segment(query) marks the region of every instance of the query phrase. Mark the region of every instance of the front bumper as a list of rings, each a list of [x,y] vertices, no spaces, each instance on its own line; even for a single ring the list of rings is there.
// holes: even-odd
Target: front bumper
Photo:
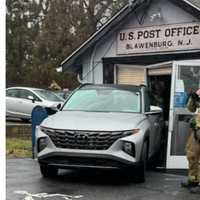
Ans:
[[[89,169],[87,168],[96,169],[121,169],[135,167],[139,165],[139,162],[129,163],[125,163],[122,161],[117,160],[109,158],[105,158],[83,157],[77,157],[61,156],[55,155],[57,156],[52,156],[41,159],[42,158],[38,159],[39,164],[42,165],[54,166],[55,167],[65,169]]]
[[[122,138],[116,141],[106,150],[87,150],[75,149],[57,148],[48,136],[39,130],[38,129],[37,138],[43,137],[47,137],[48,144],[46,148],[37,154],[39,164],[43,165],[47,165],[54,166],[60,168],[88,168],[111,169],[127,168],[137,166],[139,163],[140,154],[142,146],[142,135],[140,133]],[[123,146],[124,142],[130,142],[134,145],[135,149],[135,155],[130,155],[123,150]]]

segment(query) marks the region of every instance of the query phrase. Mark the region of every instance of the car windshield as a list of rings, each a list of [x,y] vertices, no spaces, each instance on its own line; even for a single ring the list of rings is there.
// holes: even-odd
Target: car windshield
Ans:
[[[59,101],[64,101],[62,99],[52,92],[47,90],[42,89],[40,90],[34,90],[35,94],[36,93],[41,97],[46,100],[58,102]]]
[[[82,89],[75,92],[71,97],[65,104],[62,110],[65,111],[78,111],[99,112],[131,112],[136,113],[140,112],[141,108],[140,107],[140,92],[133,92],[131,91],[112,88],[103,88],[97,89],[91,88],[93,89]]]
[[[64,101],[64,92],[60,91],[56,92],[53,93]]]

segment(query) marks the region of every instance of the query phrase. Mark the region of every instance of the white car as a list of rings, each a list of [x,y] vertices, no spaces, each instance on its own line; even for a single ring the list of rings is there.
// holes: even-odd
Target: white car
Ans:
[[[130,171],[129,176],[133,175],[138,182],[144,182],[145,176],[146,163],[156,158],[155,156],[159,155],[162,144],[162,138],[164,123],[162,108],[150,106],[150,101],[147,88],[143,86],[121,85],[99,85],[85,84],[75,90],[62,107],[56,114],[50,116],[43,121],[37,130],[36,137],[37,156],[41,172],[44,177],[52,177],[57,175],[59,168],[74,168],[117,169],[121,168]]]
[[[31,113],[34,107],[38,105],[48,107],[56,107],[59,103],[63,104],[64,99],[61,98],[56,95],[52,92],[44,89],[35,88],[23,87],[11,87],[6,89],[6,117],[19,118],[23,120],[23,121],[27,121],[31,119]]]

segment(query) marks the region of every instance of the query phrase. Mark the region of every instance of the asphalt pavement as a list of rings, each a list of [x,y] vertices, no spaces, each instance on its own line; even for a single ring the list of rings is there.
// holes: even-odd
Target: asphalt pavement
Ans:
[[[195,194],[191,194],[185,189],[180,187],[181,180],[187,178],[184,176],[152,171],[147,171],[147,178],[146,182],[142,184],[138,184],[128,179],[124,172],[119,173],[119,172],[82,171],[61,170],[59,176],[54,179],[46,179],[41,176],[38,164],[36,160],[28,159],[7,159],[6,186],[6,199],[9,200],[63,200],[79,199],[82,200],[200,200],[200,195]]]

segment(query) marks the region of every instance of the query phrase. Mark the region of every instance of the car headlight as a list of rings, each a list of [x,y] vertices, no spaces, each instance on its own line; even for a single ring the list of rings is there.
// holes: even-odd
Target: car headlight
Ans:
[[[135,145],[133,143],[129,142],[123,142],[123,151],[132,156],[135,157]]]
[[[47,142],[47,138],[45,137],[41,137],[40,139],[39,137],[37,144],[37,148],[38,152],[40,152],[47,147],[48,143]]]
[[[137,133],[141,130],[139,129],[131,129],[133,130],[124,131],[123,134],[125,136],[129,136]]]
[[[132,129],[132,133],[135,134],[139,132],[141,130],[139,129]]]

